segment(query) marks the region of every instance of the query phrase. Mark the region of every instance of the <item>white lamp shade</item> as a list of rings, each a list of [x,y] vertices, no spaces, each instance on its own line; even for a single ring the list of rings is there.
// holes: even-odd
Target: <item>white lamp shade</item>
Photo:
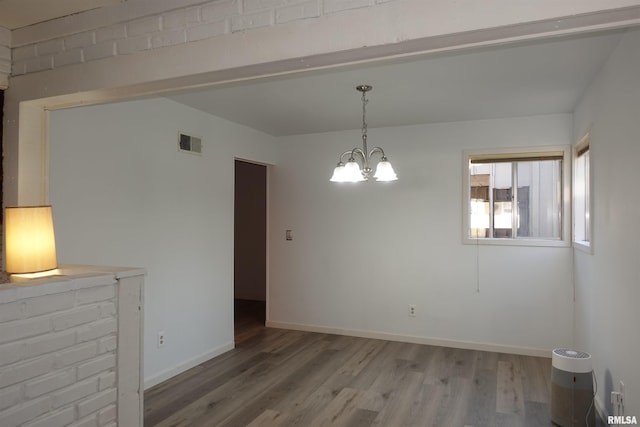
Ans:
[[[345,182],[345,177],[344,179],[345,172],[345,168],[344,164],[340,163],[339,163],[334,170],[332,177],[330,179],[331,182]]]
[[[5,224],[6,272],[11,273],[32,273],[50,270],[57,268],[57,262],[52,212],[52,206],[38,206],[34,207],[9,207],[5,209]]]
[[[350,161],[345,165],[344,176],[344,180],[347,182],[360,182],[365,180],[362,174],[359,164],[355,161]]]
[[[378,163],[374,177],[378,181],[393,181],[398,179],[396,174],[391,164],[387,160],[383,160]]]

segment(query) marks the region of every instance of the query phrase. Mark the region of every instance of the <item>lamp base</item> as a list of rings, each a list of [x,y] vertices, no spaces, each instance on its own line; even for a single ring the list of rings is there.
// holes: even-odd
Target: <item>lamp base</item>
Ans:
[[[56,268],[54,269],[48,270],[40,272],[30,273],[16,273],[10,274],[9,279],[12,282],[21,282],[46,277],[57,276],[61,275],[59,270]]]

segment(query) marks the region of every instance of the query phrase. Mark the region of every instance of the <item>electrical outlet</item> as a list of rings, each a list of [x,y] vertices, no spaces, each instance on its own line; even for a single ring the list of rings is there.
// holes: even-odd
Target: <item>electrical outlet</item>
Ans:
[[[611,402],[614,407],[614,409],[619,405],[620,399],[620,393],[615,391],[612,391],[611,394]]]
[[[415,317],[416,315],[416,305],[410,304],[408,308],[408,316],[411,317]]]
[[[161,332],[158,332],[157,341],[157,345],[159,349],[165,345],[165,332],[163,331],[159,331]]]
[[[624,404],[624,394],[620,391],[611,391],[611,402],[613,410],[613,414],[616,416],[624,416],[625,411]],[[622,384],[621,383],[621,391],[625,385]]]

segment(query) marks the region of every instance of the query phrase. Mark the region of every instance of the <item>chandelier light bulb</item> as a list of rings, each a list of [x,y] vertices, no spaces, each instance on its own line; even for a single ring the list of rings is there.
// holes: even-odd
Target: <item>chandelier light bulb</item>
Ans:
[[[330,180],[332,182],[345,182],[345,167],[344,163],[340,162],[339,162],[335,168],[332,176]]]
[[[344,177],[346,182],[358,182],[365,181],[365,179],[360,168],[359,164],[354,160],[349,160],[345,166]]]
[[[384,156],[383,159],[378,163],[374,177],[378,181],[394,181],[398,179],[396,174],[392,166],[388,160]]]

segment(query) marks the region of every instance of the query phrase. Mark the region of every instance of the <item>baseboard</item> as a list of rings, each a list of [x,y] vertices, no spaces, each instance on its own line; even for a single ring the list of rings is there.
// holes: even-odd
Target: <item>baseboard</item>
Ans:
[[[395,334],[384,332],[327,327],[321,326],[277,321],[266,321],[266,327],[314,332],[374,339],[440,346],[473,350],[485,351],[550,358],[552,353],[552,349],[544,349],[496,344],[492,343],[485,343],[437,338]]]
[[[181,373],[196,366],[222,354],[233,349],[235,344],[232,341],[223,345],[210,350],[175,366],[144,379],[144,389],[146,390]]]

